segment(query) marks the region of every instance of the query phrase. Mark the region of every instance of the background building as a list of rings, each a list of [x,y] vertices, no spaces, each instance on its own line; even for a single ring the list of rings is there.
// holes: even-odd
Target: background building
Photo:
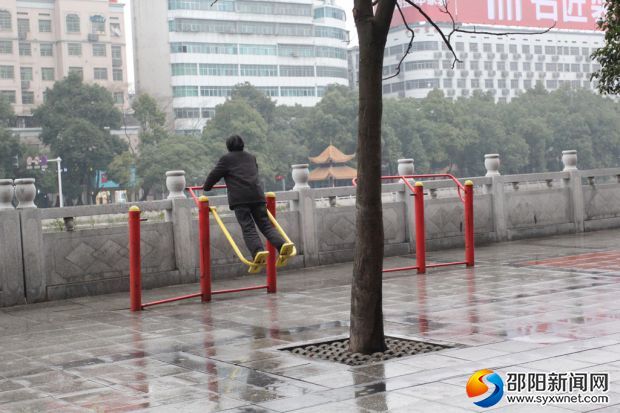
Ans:
[[[1,0],[0,5],[0,93],[11,102],[18,118],[18,129],[32,126],[31,114],[33,109],[43,102],[45,89],[53,86],[54,81],[59,80],[73,72],[81,74],[86,82],[99,84],[112,92],[117,103],[122,106],[127,100],[127,79],[125,55],[125,31],[123,19],[123,5],[111,0]]]
[[[590,74],[600,67],[589,56],[603,44],[603,34],[595,30],[597,17],[602,13],[602,0],[490,0],[450,0],[449,7],[456,21],[465,29],[497,33],[506,32],[533,33],[556,25],[549,33],[538,35],[519,34],[498,37],[486,34],[455,33],[452,37],[452,44],[462,62],[453,67],[453,56],[437,33],[414,8],[405,3],[401,5],[406,20],[416,33],[411,52],[402,63],[399,74],[383,83],[384,97],[425,97],[432,89],[442,89],[448,97],[470,96],[477,89],[493,93],[498,101],[507,101],[540,82],[550,91],[565,85],[576,88],[596,88],[595,84],[589,81]],[[406,50],[411,34],[406,28],[400,15],[396,12],[387,41],[384,59],[384,77],[394,76],[399,61]],[[448,15],[440,11],[436,0],[415,0],[448,34],[452,27]],[[358,78],[357,73],[351,73],[351,82]]]
[[[329,0],[291,0],[285,1],[219,0],[212,7],[213,0],[171,0],[165,1],[133,0],[134,55],[137,93],[145,92],[153,95],[174,119],[175,129],[179,131],[200,131],[207,120],[213,116],[216,105],[223,103],[236,84],[249,82],[282,104],[311,106],[318,102],[329,84],[348,84],[347,46],[348,42],[344,10]]]

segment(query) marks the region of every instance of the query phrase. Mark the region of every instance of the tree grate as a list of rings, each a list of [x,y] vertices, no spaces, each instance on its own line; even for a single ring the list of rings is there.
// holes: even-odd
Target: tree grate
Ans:
[[[433,352],[449,348],[452,346],[391,337],[386,337],[386,344],[388,348],[385,352],[378,352],[370,355],[366,355],[359,353],[353,353],[349,351],[349,339],[334,340],[321,343],[315,343],[279,349],[282,351],[314,359],[319,359],[341,363],[352,366],[356,366],[365,365],[392,359],[405,357],[418,354]]]

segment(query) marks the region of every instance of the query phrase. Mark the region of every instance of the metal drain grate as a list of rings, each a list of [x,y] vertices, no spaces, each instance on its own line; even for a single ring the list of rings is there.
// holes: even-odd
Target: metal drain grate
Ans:
[[[386,360],[442,350],[450,347],[450,346],[418,341],[390,337],[386,337],[386,342],[388,349],[384,352],[380,352],[369,355],[364,355],[360,353],[353,353],[349,351],[349,339],[334,340],[321,343],[316,343],[280,349],[282,351],[310,358],[332,361],[353,366],[357,366],[364,365]]]

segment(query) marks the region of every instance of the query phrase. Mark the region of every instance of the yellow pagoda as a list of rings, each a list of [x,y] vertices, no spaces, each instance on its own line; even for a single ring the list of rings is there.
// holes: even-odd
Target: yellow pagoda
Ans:
[[[312,187],[323,187],[350,186],[352,179],[356,177],[357,173],[356,169],[350,167],[344,164],[353,159],[355,155],[346,155],[334,146],[331,143],[321,154],[315,157],[309,157],[310,162],[317,166],[310,172],[308,180],[313,183]]]

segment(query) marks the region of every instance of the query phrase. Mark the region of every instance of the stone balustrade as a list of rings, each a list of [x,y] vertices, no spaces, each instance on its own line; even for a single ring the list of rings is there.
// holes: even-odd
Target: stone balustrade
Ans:
[[[0,307],[11,305],[128,290],[127,226],[126,219],[129,204],[123,204],[37,209],[32,202],[36,190],[31,180],[0,180],[0,295]],[[501,176],[500,155],[494,154],[485,155],[486,176],[472,178],[475,190],[475,235],[477,244],[516,239],[620,227],[620,168],[578,170],[576,151],[563,151],[564,171]],[[308,167],[304,164],[293,166],[294,190],[277,193],[279,221],[297,245],[300,254],[290,262],[288,270],[352,260],[355,243],[355,187],[315,188],[308,187]],[[193,201],[184,194],[185,179],[183,171],[171,171],[166,174],[166,182],[170,195],[167,200],[136,203],[148,220],[142,223],[142,259],[144,288],[198,281],[198,249],[197,212]],[[463,246],[463,208],[453,180],[424,180],[427,248],[431,250]],[[382,187],[385,256],[415,253],[413,199],[403,182],[386,182]],[[239,263],[219,228],[212,222],[212,262],[214,279],[245,274],[247,269]],[[227,200],[223,191],[210,193],[210,203],[218,208],[233,237],[243,246],[241,231],[233,215],[227,209]],[[414,159],[401,159],[398,173],[410,175],[414,172]],[[14,209],[14,193],[22,209]]]

